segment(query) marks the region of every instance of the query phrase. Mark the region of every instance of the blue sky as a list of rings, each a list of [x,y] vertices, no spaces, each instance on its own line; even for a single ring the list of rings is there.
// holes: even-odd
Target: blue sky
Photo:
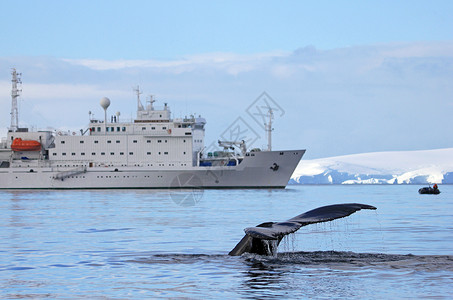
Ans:
[[[327,49],[368,44],[415,41],[433,41],[449,39],[453,33],[453,1],[236,1],[91,1],[2,1],[0,15],[2,55],[14,56],[19,55],[45,55],[68,58],[125,59],[170,59],[192,54],[219,52],[230,52],[242,54],[249,54],[279,50],[290,51],[310,44],[320,49]]]
[[[160,103],[169,102],[176,117],[191,113],[201,114],[208,120],[207,141],[214,141],[239,117],[258,132],[260,139],[255,146],[264,146],[266,142],[259,124],[247,114],[247,109],[264,90],[284,109],[284,115],[275,119],[274,148],[307,148],[307,158],[312,158],[375,151],[428,149],[453,147],[451,115],[453,108],[453,1],[195,1],[23,1],[19,2],[5,1],[0,4],[0,112],[0,127],[5,128],[9,125],[10,97],[10,68],[15,67],[23,74],[23,89],[20,114],[22,122],[36,127],[77,128],[85,127],[89,109],[100,117],[99,99],[107,95],[112,101],[111,110],[119,110],[128,117],[134,114],[132,86],[140,84],[146,95],[153,93]]]

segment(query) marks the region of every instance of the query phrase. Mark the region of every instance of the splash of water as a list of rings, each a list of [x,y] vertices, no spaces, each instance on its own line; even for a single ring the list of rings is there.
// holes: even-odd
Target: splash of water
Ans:
[[[262,241],[264,244],[266,250],[266,254],[275,258],[277,257],[278,251],[278,242],[275,240],[262,240]]]

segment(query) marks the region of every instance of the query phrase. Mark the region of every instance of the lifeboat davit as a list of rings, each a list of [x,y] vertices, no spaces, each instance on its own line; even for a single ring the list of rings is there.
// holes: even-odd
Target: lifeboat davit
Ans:
[[[41,143],[37,141],[33,140],[23,140],[20,138],[15,138],[12,143],[11,145],[11,149],[14,151],[40,151],[41,149]]]

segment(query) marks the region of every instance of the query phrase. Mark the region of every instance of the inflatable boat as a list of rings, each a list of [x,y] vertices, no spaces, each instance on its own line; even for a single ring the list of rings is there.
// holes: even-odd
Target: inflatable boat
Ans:
[[[420,188],[418,192],[420,193],[418,194],[440,194],[440,190],[439,190],[436,185],[436,187],[435,188],[431,187],[426,187]]]

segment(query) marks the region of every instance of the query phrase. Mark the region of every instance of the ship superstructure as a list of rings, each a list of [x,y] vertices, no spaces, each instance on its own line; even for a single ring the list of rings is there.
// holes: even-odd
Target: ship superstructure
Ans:
[[[204,143],[206,119],[193,116],[172,119],[170,108],[166,103],[160,108],[153,107],[155,100],[151,96],[144,107],[141,103],[139,88],[135,89],[137,100],[137,114],[135,119],[131,121],[120,120],[120,113],[108,116],[109,99],[105,97],[101,99],[100,103],[105,112],[103,120],[92,118],[91,112],[88,126],[78,132],[58,131],[33,131],[19,126],[17,107],[18,87],[17,71],[13,69],[12,104],[15,113],[6,137],[0,144],[0,189],[30,189],[117,188],[186,188],[285,187],[296,166],[306,150],[284,151],[258,151],[248,152],[244,141],[219,141],[219,145],[226,150],[204,153]]]

